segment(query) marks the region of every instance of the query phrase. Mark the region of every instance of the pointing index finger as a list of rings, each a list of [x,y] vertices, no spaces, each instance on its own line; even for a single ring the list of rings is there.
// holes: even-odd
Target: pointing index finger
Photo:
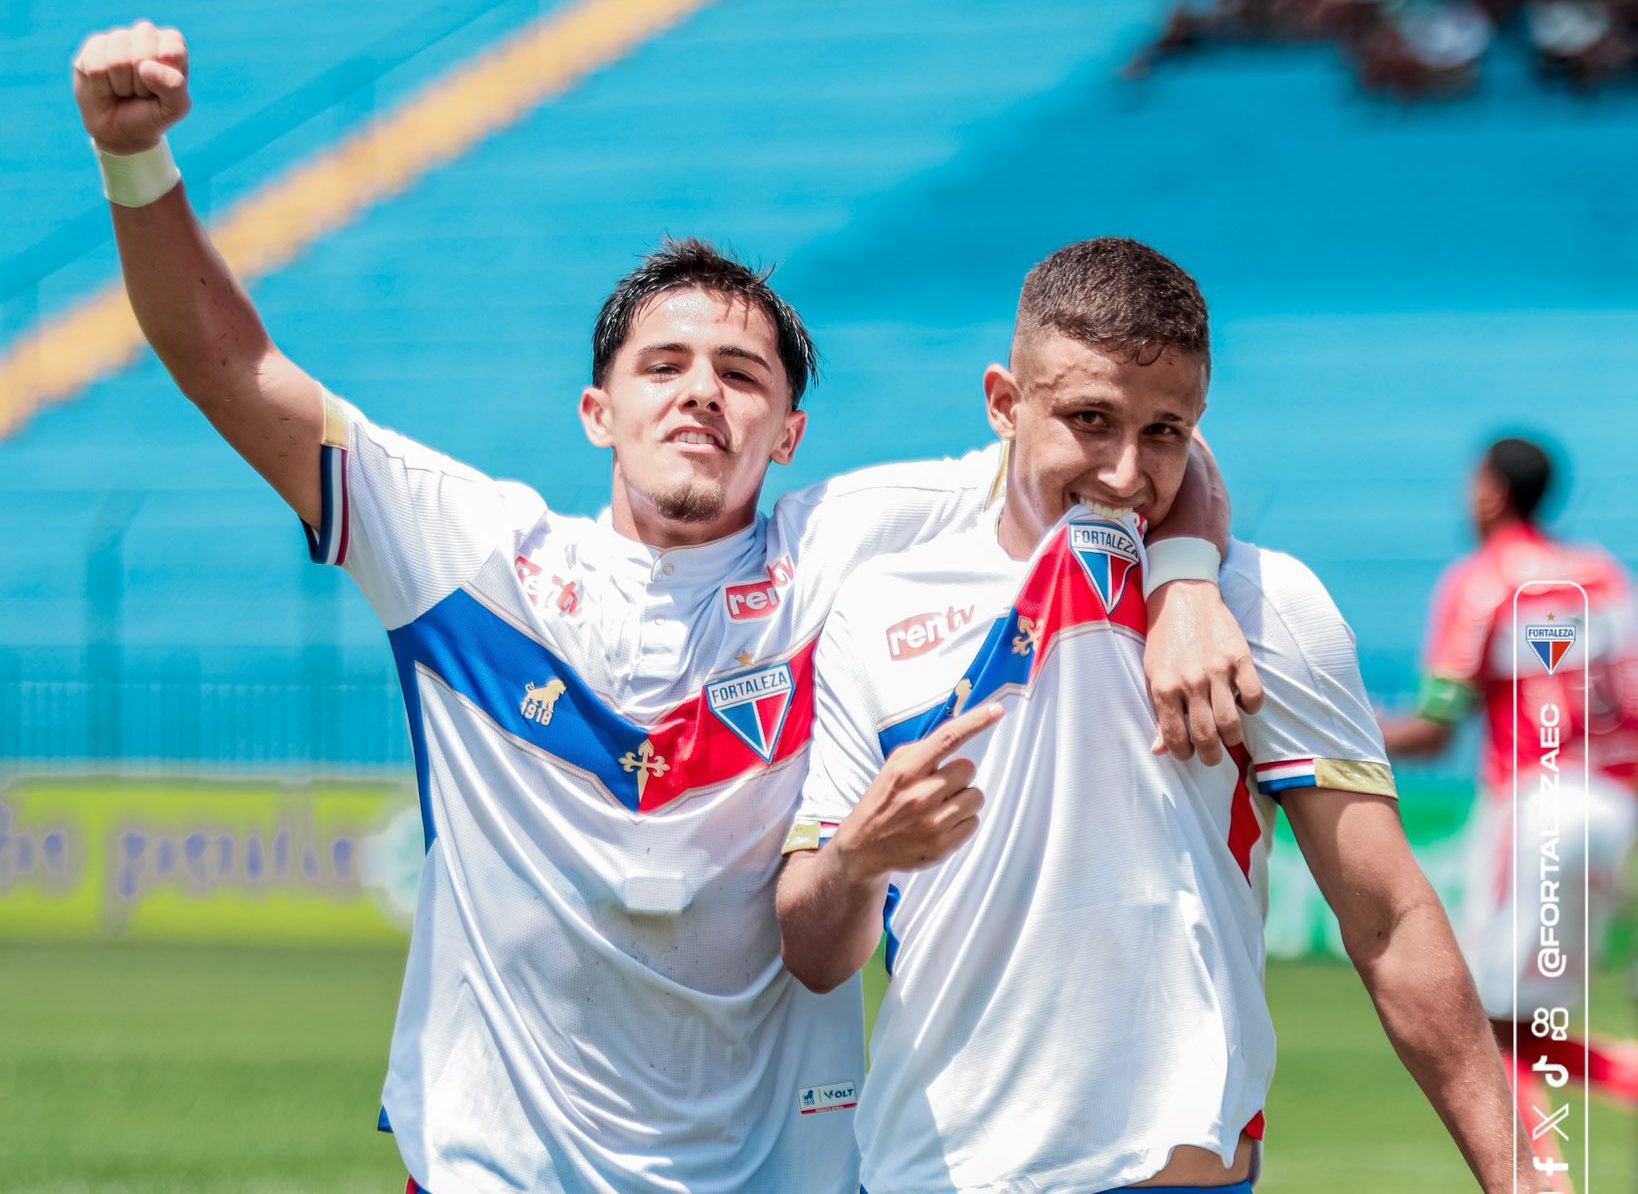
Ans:
[[[965,712],[941,726],[926,738],[906,748],[913,752],[910,762],[913,768],[920,773],[929,773],[938,767],[946,757],[998,722],[1004,713],[1004,707],[998,703],[991,702]]]

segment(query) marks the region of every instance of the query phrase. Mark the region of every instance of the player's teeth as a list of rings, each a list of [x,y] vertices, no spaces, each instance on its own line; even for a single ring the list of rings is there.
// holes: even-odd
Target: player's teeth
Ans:
[[[1076,497],[1079,504],[1092,512],[1101,516],[1119,519],[1127,516],[1130,512],[1129,508],[1112,507],[1084,497]]]

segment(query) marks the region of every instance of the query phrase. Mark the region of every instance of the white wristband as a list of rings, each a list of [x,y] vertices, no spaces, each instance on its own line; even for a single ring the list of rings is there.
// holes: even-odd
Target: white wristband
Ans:
[[[1164,584],[1179,580],[1198,580],[1218,584],[1221,564],[1221,554],[1214,544],[1204,539],[1181,537],[1163,540],[1147,545],[1147,564],[1144,575],[1144,594],[1146,599]]]
[[[174,188],[182,177],[164,137],[154,147],[129,155],[112,154],[93,143],[102,171],[105,197],[112,203],[126,207],[143,207],[157,200]]]

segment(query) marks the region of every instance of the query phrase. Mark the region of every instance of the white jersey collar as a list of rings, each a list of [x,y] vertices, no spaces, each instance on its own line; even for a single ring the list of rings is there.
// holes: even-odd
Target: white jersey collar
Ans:
[[[614,528],[611,509],[605,508],[595,522],[603,538],[606,557],[615,567],[650,580],[675,583],[729,580],[747,557],[755,554],[757,548],[766,538],[766,519],[760,512],[750,525],[725,537],[696,546],[662,549],[625,536]]]

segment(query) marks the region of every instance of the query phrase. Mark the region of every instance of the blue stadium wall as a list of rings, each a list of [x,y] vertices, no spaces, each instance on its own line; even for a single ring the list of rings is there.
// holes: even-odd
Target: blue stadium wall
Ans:
[[[776,280],[812,323],[827,360],[799,461],[771,477],[769,497],[849,466],[964,450],[986,438],[978,377],[1007,351],[1011,304],[1027,267],[1064,242],[1100,234],[1132,235],[1156,245],[1197,274],[1213,306],[1217,364],[1206,425],[1235,499],[1237,534],[1300,555],[1326,582],[1357,632],[1369,687],[1387,701],[1411,689],[1427,598],[1440,565],[1466,547],[1464,481],[1477,449],[1499,428],[1530,427],[1562,441],[1576,470],[1554,524],[1637,563],[1638,231],[1638,99],[1630,91],[1587,100],[1543,90],[1515,47],[1492,52],[1479,93],[1457,102],[1408,107],[1366,98],[1329,48],[1214,52],[1128,84],[1114,74],[1158,21],[1158,3],[722,0],[332,235],[253,289],[280,347],[375,418],[497,475],[528,480],[558,508],[593,513],[606,502],[608,461],[585,443],[573,410],[588,370],[588,332],[603,292],[662,234],[704,234],[781,268]],[[345,577],[308,565],[296,521],[211,431],[148,355],[0,444],[0,767],[350,768],[400,763],[407,748],[383,635]],[[254,11],[187,0],[165,13],[193,43],[196,110],[173,137],[192,191],[213,214],[379,113],[444,69],[513,33],[552,4],[281,5],[274,36]],[[116,273],[105,221],[62,227],[98,207],[95,176],[64,79],[82,34],[127,18],[102,3],[8,6],[8,107],[20,116],[0,153],[6,288],[0,349]]]

